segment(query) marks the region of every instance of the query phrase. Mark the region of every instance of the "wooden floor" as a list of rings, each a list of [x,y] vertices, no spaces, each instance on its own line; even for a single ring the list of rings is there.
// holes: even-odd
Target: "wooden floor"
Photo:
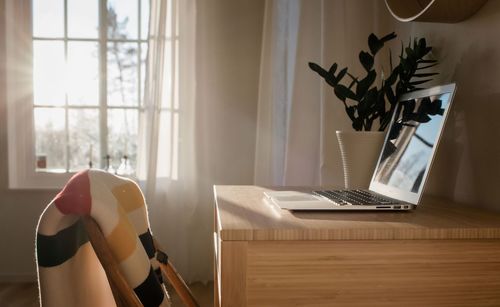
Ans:
[[[39,306],[37,284],[33,283],[0,283],[0,307],[28,307]],[[200,305],[204,307],[209,307],[213,306],[213,282],[206,285],[200,283],[195,283],[189,286]],[[168,290],[171,295],[172,303],[172,307],[182,306],[178,298],[173,290]]]
[[[38,297],[38,292],[37,285],[33,283],[0,283],[0,306],[5,307],[26,307],[39,306]]]

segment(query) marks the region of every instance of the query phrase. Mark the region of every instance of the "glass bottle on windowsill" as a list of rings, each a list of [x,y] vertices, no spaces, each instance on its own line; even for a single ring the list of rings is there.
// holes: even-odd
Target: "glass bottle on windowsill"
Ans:
[[[108,154],[104,157],[105,161],[105,169],[104,169],[106,172],[114,174],[115,173],[115,169],[113,167],[111,163],[111,156]]]
[[[93,168],[93,164],[92,160],[93,156],[93,145],[91,144],[89,145],[88,160],[88,168],[91,169]]]
[[[130,164],[130,162],[127,155],[124,155],[121,159],[121,163],[117,169],[116,172],[117,175],[126,176],[130,176],[134,174],[134,172]]]

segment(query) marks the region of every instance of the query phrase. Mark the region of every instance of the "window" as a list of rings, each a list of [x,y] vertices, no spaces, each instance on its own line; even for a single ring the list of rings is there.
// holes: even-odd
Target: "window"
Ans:
[[[61,186],[73,172],[90,167],[106,168],[109,160],[114,168],[118,168],[122,157],[127,155],[132,171],[136,165],[139,122],[144,86],[149,16],[149,0],[22,0],[7,2],[7,66],[8,74],[9,160],[9,180],[11,188],[51,188]]]

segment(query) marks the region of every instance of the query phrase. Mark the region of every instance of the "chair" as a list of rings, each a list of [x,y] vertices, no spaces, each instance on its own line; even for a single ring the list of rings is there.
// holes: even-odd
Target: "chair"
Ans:
[[[137,307],[142,307],[141,303],[130,286],[128,285],[119,268],[117,263],[114,259],[107,243],[98,225],[92,217],[88,216],[82,217],[87,234],[97,256],[107,276],[116,302],[118,307]],[[171,262],[164,263],[160,261],[160,267],[162,272],[179,296],[181,300],[186,306],[193,307],[199,306],[190,290],[182,278],[177,272]],[[158,244],[155,239],[155,246],[159,251]]]
[[[135,182],[102,171],[88,170],[74,175],[63,189],[45,209],[37,226],[36,253],[40,294],[40,303],[45,306],[110,306],[114,300],[118,307],[161,306],[169,306],[169,301],[161,283],[167,280],[172,286],[185,306],[198,306],[197,302],[184,281],[175,269],[150,232],[146,206],[142,193]]]

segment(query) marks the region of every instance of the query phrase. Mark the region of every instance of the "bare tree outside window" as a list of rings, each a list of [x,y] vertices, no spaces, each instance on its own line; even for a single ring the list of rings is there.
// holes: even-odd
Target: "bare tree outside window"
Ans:
[[[127,155],[132,167],[135,168],[140,108],[144,77],[144,68],[147,49],[146,37],[149,14],[149,0],[33,0],[33,81],[34,95],[35,149],[38,171],[67,172],[88,168],[91,160],[93,167],[104,168],[106,161],[103,156],[111,156],[113,167],[117,168],[123,155]]]

